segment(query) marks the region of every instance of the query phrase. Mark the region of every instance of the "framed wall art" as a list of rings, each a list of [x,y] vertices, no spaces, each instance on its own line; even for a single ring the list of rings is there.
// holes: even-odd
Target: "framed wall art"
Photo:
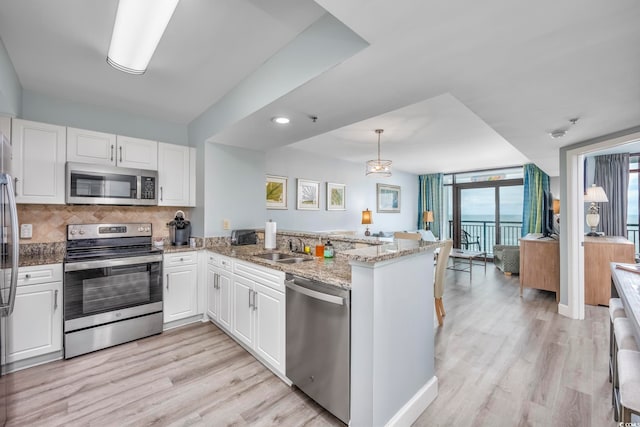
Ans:
[[[319,210],[319,183],[320,182],[297,178],[297,209],[302,210]]]
[[[400,213],[401,191],[401,187],[399,186],[383,184],[378,183],[376,192],[377,196],[377,212],[382,213]]]
[[[326,203],[326,210],[345,210],[346,208],[345,198],[346,194],[346,185],[342,184],[332,183],[327,182],[326,195],[327,200]]]
[[[287,204],[288,178],[280,176],[268,175],[266,177],[266,205],[267,209],[288,209]]]

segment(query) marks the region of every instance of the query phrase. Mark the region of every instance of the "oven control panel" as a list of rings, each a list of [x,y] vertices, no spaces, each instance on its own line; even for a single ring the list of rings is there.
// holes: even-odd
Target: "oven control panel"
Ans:
[[[148,223],[128,223],[126,224],[69,224],[67,227],[67,240],[91,239],[100,238],[133,237],[143,237],[152,236],[152,224]]]

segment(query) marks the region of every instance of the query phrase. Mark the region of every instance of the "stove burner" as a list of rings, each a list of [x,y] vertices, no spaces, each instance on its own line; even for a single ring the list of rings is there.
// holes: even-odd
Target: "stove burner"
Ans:
[[[130,257],[151,254],[163,253],[161,249],[155,248],[152,244],[152,235],[151,224],[146,223],[140,224],[135,223],[131,224],[68,224],[65,262],[72,262]]]

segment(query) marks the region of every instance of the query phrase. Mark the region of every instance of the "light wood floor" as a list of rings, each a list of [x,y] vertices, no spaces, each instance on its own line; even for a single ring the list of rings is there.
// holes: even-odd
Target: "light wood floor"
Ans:
[[[10,398],[8,426],[237,426],[325,426],[329,425],[344,426],[341,422],[295,388],[290,388],[211,323],[197,323],[137,341],[64,361],[59,361],[17,372],[9,376],[15,393]]]
[[[475,267],[472,289],[466,273],[449,271],[443,300],[447,315],[436,335],[436,374],[439,380],[439,396],[416,422],[415,426],[613,426],[608,379],[608,316],[606,308],[587,306],[585,321],[573,321],[557,315],[554,294],[525,289],[524,299],[518,296],[518,276],[505,277],[489,263],[485,277],[481,267]],[[319,426],[344,425],[298,391],[288,387],[211,323],[198,323],[148,338],[66,361],[59,361],[15,373],[10,376],[14,391],[11,400],[9,426],[55,426],[59,425],[138,426],[214,426],[237,425]]]
[[[576,321],[558,315],[554,294],[525,288],[523,298],[519,297],[519,276],[506,277],[490,263],[485,277],[481,267],[474,267],[473,285],[470,289],[468,274],[448,271],[446,290],[443,298],[446,314],[443,327],[436,333],[436,372],[439,388],[438,397],[416,421],[415,426],[563,426],[614,426],[608,372],[609,318],[607,308],[586,306],[585,321]]]

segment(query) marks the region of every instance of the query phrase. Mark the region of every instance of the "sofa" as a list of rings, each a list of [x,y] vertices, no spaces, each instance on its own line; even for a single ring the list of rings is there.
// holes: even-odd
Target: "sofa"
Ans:
[[[520,246],[502,245],[494,245],[493,250],[495,266],[507,275],[515,274],[519,274],[520,254]]]

